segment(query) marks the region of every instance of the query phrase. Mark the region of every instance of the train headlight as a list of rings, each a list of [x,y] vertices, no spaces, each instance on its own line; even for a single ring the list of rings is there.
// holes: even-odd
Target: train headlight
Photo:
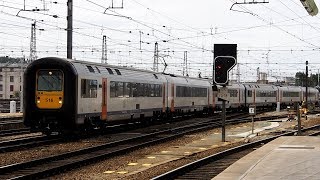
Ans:
[[[60,99],[59,104],[62,104],[62,101]]]
[[[40,103],[40,100],[37,100],[37,103]]]

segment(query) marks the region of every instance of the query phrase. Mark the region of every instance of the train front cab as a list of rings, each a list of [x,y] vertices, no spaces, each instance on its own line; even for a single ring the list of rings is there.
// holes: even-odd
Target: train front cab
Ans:
[[[71,63],[65,60],[57,58],[44,58],[32,62],[27,68],[24,75],[24,124],[28,127],[30,127],[32,132],[42,132],[49,134],[52,132],[57,132],[66,133],[69,131],[73,131],[76,127],[75,119],[76,111],[76,72]]]

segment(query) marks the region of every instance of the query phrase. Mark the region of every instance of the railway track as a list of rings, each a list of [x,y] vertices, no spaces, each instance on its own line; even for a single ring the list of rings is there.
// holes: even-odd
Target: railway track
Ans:
[[[23,125],[23,121],[20,116],[19,118],[15,117],[16,118],[4,118],[0,119],[0,129],[1,131],[6,130],[14,129],[25,128],[24,123]]]
[[[25,148],[29,148],[38,146],[50,144],[62,141],[62,138],[58,136],[49,136],[51,137],[41,135],[40,136],[36,136],[23,138],[12,140],[4,141],[0,142],[0,152],[4,152],[20,150]]]
[[[157,143],[161,143],[184,135],[190,133],[206,130],[220,125],[220,122],[217,122],[212,119],[201,123],[196,119],[193,124],[182,122],[178,125],[168,124],[159,126],[145,128],[145,131],[135,130],[130,132],[115,134],[118,140],[115,140],[111,142],[97,146],[66,153],[45,158],[34,160],[28,162],[18,163],[0,167],[0,179],[17,178],[41,178],[68,170],[76,167],[105,159],[117,155],[132,151],[132,150]],[[183,123],[185,124],[184,126],[180,125]]]
[[[269,142],[281,136],[293,135],[298,131],[291,131],[293,132],[288,132],[275,136],[258,141],[239,146],[201,159],[188,164],[153,178],[152,180],[180,179],[211,179],[220,173],[225,169],[235,162],[256,149],[260,147],[264,144]],[[309,131],[320,128],[320,124],[312,127],[303,129],[304,132]],[[309,134],[314,136],[320,134],[320,131]]]
[[[28,128],[23,128],[19,129],[14,129],[4,130],[0,131],[0,135],[1,137],[6,136],[10,136],[23,134],[30,133],[30,129]]]
[[[41,145],[46,145],[58,142],[59,140],[58,138],[56,141],[54,137],[51,141],[51,138],[47,138],[44,136],[40,137],[28,137],[21,139],[0,142],[0,152],[4,152],[15,151],[20,150],[26,148],[30,148],[35,147]],[[111,126],[106,129],[105,133],[108,134],[113,134],[126,131],[131,130],[137,129],[150,126],[150,125],[138,123],[133,123],[129,124],[124,124],[115,126]],[[23,129],[6,130],[0,131],[0,135],[2,136],[6,136],[17,135],[30,132],[28,128],[21,128]],[[82,135],[81,137],[77,137],[76,139],[82,139],[87,138],[93,136],[101,135],[99,130],[95,133],[86,135]],[[241,117],[246,116],[246,114],[240,113],[236,114],[228,115],[227,119],[231,119],[235,117]],[[186,122],[179,120],[174,121],[176,122],[171,122],[172,124],[177,123],[184,124],[184,123],[188,124],[189,120],[186,120]],[[212,119],[207,121],[218,121],[219,119],[214,120]],[[160,122],[157,124],[166,123],[170,123],[168,122]],[[74,140],[71,137],[70,140]],[[191,120],[190,122],[192,122],[192,118]],[[231,121],[227,121],[227,123],[229,122]],[[237,119],[240,120],[242,119]]]

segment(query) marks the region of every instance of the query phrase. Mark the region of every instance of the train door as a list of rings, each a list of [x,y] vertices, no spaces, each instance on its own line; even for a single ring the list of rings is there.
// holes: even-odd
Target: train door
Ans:
[[[102,78],[102,102],[101,106],[102,108],[101,119],[103,120],[107,120],[107,78]]]
[[[162,112],[165,113],[166,111],[166,104],[165,106],[166,100],[166,83],[163,83],[162,90]]]
[[[170,111],[173,113],[175,110],[175,106],[174,108],[175,102],[174,104],[175,90],[175,86],[173,82],[171,85],[171,102]]]

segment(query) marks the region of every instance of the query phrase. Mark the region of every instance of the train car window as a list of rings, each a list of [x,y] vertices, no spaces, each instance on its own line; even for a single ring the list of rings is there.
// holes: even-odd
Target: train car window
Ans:
[[[0,81],[3,81],[3,75],[0,75]]]
[[[95,73],[93,72],[95,72],[93,68],[92,67],[92,66],[87,65],[86,67],[88,68],[89,72]]]
[[[97,88],[98,84],[97,80],[87,79],[81,79],[81,97],[84,98],[97,98]]]
[[[3,86],[4,85],[0,84],[0,91],[3,91]]]
[[[150,86],[150,84],[145,84],[145,96],[147,97],[151,97]]]
[[[132,89],[133,97],[139,97],[139,90],[140,84],[138,83],[132,83]]]
[[[116,97],[123,97],[124,93],[124,85],[123,84],[125,83],[121,82],[117,82],[117,87],[116,85],[117,89],[116,87],[117,91],[116,92]]]
[[[142,83],[137,83],[138,97],[143,97],[144,95],[144,84]]]
[[[230,95],[230,97],[237,97],[238,95],[238,91],[233,89],[232,89],[228,90],[228,91]]]
[[[158,84],[156,84],[155,87],[155,93],[156,97],[161,97],[162,89],[160,85]]]
[[[37,90],[40,91],[60,91],[62,90],[63,80],[63,74],[61,71],[57,70],[39,70],[37,74]]]
[[[115,69],[115,70],[117,74],[117,75],[121,75],[121,72],[117,69]]]
[[[131,83],[132,95],[132,97],[137,97],[138,93],[136,83]]]
[[[158,95],[160,95],[157,97],[162,97],[162,85],[158,85],[159,87],[159,91]]]
[[[106,68],[109,74],[115,74],[113,72],[110,68]]]
[[[155,74],[153,74],[156,80],[157,79],[158,79],[157,75]]]
[[[129,92],[129,96],[132,97],[133,97],[132,83],[128,83],[128,87],[127,87],[130,91]]]
[[[177,86],[176,89],[176,97],[181,97],[181,86]]]
[[[248,90],[248,97],[252,97],[252,90]]]
[[[97,66],[94,67],[97,69],[98,73],[101,73]]]
[[[191,90],[191,97],[197,97],[197,89],[194,87],[192,87]]]
[[[154,97],[155,95],[155,85],[154,84],[150,84],[150,97]]]
[[[132,97],[131,83],[127,82],[125,82],[124,85],[124,97]]]
[[[115,96],[116,92],[116,82],[112,81],[110,83],[110,97],[112,98],[117,96]]]

